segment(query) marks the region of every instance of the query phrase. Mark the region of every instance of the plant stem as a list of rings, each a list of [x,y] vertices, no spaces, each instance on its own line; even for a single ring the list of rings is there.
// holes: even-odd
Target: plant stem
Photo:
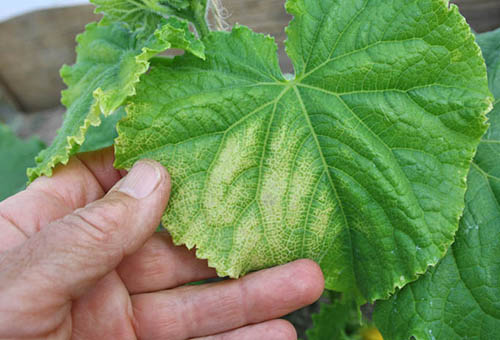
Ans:
[[[193,12],[194,17],[193,18],[193,23],[200,37],[203,38],[209,34],[210,30],[207,24],[206,19],[206,0],[192,0],[191,3],[191,8]]]
[[[200,36],[200,38],[204,38],[206,36],[210,33],[210,30],[203,16],[201,19],[196,16],[194,22],[195,27],[197,31]]]

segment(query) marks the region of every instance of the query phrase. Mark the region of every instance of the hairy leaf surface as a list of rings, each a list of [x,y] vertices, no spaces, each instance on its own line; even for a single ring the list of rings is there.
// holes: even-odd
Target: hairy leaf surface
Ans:
[[[154,62],[151,72],[143,77],[124,121],[119,124],[116,146],[117,166],[127,168],[142,157],[155,158],[166,166],[173,177],[173,193],[163,221],[176,243],[198,248],[197,255],[208,260],[223,275],[237,277],[250,271],[306,257],[316,260],[324,271],[327,288],[345,293],[362,301],[380,298],[411,281],[442,257],[453,240],[464,205],[465,179],[476,148],[486,128],[485,115],[491,105],[484,63],[469,28],[454,6],[449,8],[443,0],[388,0],[288,0],[287,11],[295,17],[288,28],[287,50],[297,72],[292,80],[286,80],[279,69],[275,42],[244,27],[235,27],[232,32],[213,32],[204,39],[207,61],[188,56]]]
[[[70,156],[75,153],[84,142],[86,133],[90,126],[99,126],[101,122],[101,115],[108,116],[118,109],[123,103],[127,97],[133,95],[140,75],[146,72],[149,68],[149,58],[171,47],[186,49],[199,57],[204,57],[202,43],[189,32],[187,23],[174,18],[163,21],[152,35],[142,38],[143,30],[132,31],[120,23],[114,23],[108,26],[95,23],[88,24],[85,32],[77,37],[77,62],[72,67],[64,66],[61,70],[61,76],[69,88],[62,93],[62,103],[66,106],[67,110],[63,124],[51,146],[40,153],[36,159],[37,167],[27,170],[30,181],[41,175],[51,175],[53,167],[60,163],[66,164]],[[100,130],[105,135],[108,131]]]
[[[121,0],[90,0],[96,7],[96,13],[101,13],[105,14],[104,23],[119,22],[125,23],[133,29],[147,27],[155,27],[160,21],[165,14],[176,14],[177,11],[185,9],[189,7],[189,0],[129,0],[125,1]]]
[[[91,2],[97,6],[96,13],[104,13],[103,22],[107,24],[113,22],[121,22],[126,24],[133,29],[140,29],[148,31],[148,27],[155,25],[166,15],[170,16],[173,15],[191,21],[196,24],[198,20],[203,20],[205,13],[207,2],[206,0],[129,0],[125,1],[121,0],[91,0]]]
[[[19,139],[5,124],[0,124],[0,159],[2,160],[0,163],[0,201],[16,193],[24,188],[26,183],[26,169],[34,164],[34,157],[45,147],[44,143],[36,138],[32,138],[26,141]]]
[[[500,103],[500,30],[494,32],[478,35],[478,40],[487,63],[490,87],[497,99],[495,107],[489,115],[491,126],[482,141],[468,177],[468,187],[466,195],[466,208],[454,243],[443,260],[423,276],[397,293],[387,301],[377,303],[375,319],[386,340],[406,340],[413,336],[418,340],[453,339],[485,340],[498,339],[500,335]]]

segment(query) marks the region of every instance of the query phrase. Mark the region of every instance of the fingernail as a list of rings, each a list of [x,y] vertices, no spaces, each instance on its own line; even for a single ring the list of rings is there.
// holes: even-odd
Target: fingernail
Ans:
[[[119,188],[119,191],[137,199],[141,199],[150,195],[156,188],[159,184],[162,178],[160,170],[156,165],[151,162],[146,160],[146,161],[138,161],[124,179]]]

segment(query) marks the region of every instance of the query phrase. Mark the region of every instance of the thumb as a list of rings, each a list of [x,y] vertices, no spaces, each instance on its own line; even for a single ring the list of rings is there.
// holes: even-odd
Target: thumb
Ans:
[[[159,163],[151,161],[139,161],[126,176],[121,180],[102,198],[49,225],[33,237],[28,240],[18,249],[7,256],[15,261],[4,259],[11,267],[23,268],[21,275],[13,275],[25,282],[36,282],[38,287],[44,287],[44,294],[54,295],[65,300],[73,299],[80,296],[119,264],[125,256],[138,250],[153,233],[159,224],[167,203],[170,191],[170,179],[168,173]]]

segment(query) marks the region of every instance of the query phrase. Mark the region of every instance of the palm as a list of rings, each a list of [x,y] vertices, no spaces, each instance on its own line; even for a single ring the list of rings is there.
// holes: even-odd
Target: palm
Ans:
[[[130,296],[125,285],[115,270],[103,279],[89,292],[84,296],[72,303],[71,312],[68,316],[72,321],[72,324],[66,324],[70,329],[64,331],[72,335],[72,339],[136,339],[136,336],[133,324],[133,317],[130,313],[132,306]]]

